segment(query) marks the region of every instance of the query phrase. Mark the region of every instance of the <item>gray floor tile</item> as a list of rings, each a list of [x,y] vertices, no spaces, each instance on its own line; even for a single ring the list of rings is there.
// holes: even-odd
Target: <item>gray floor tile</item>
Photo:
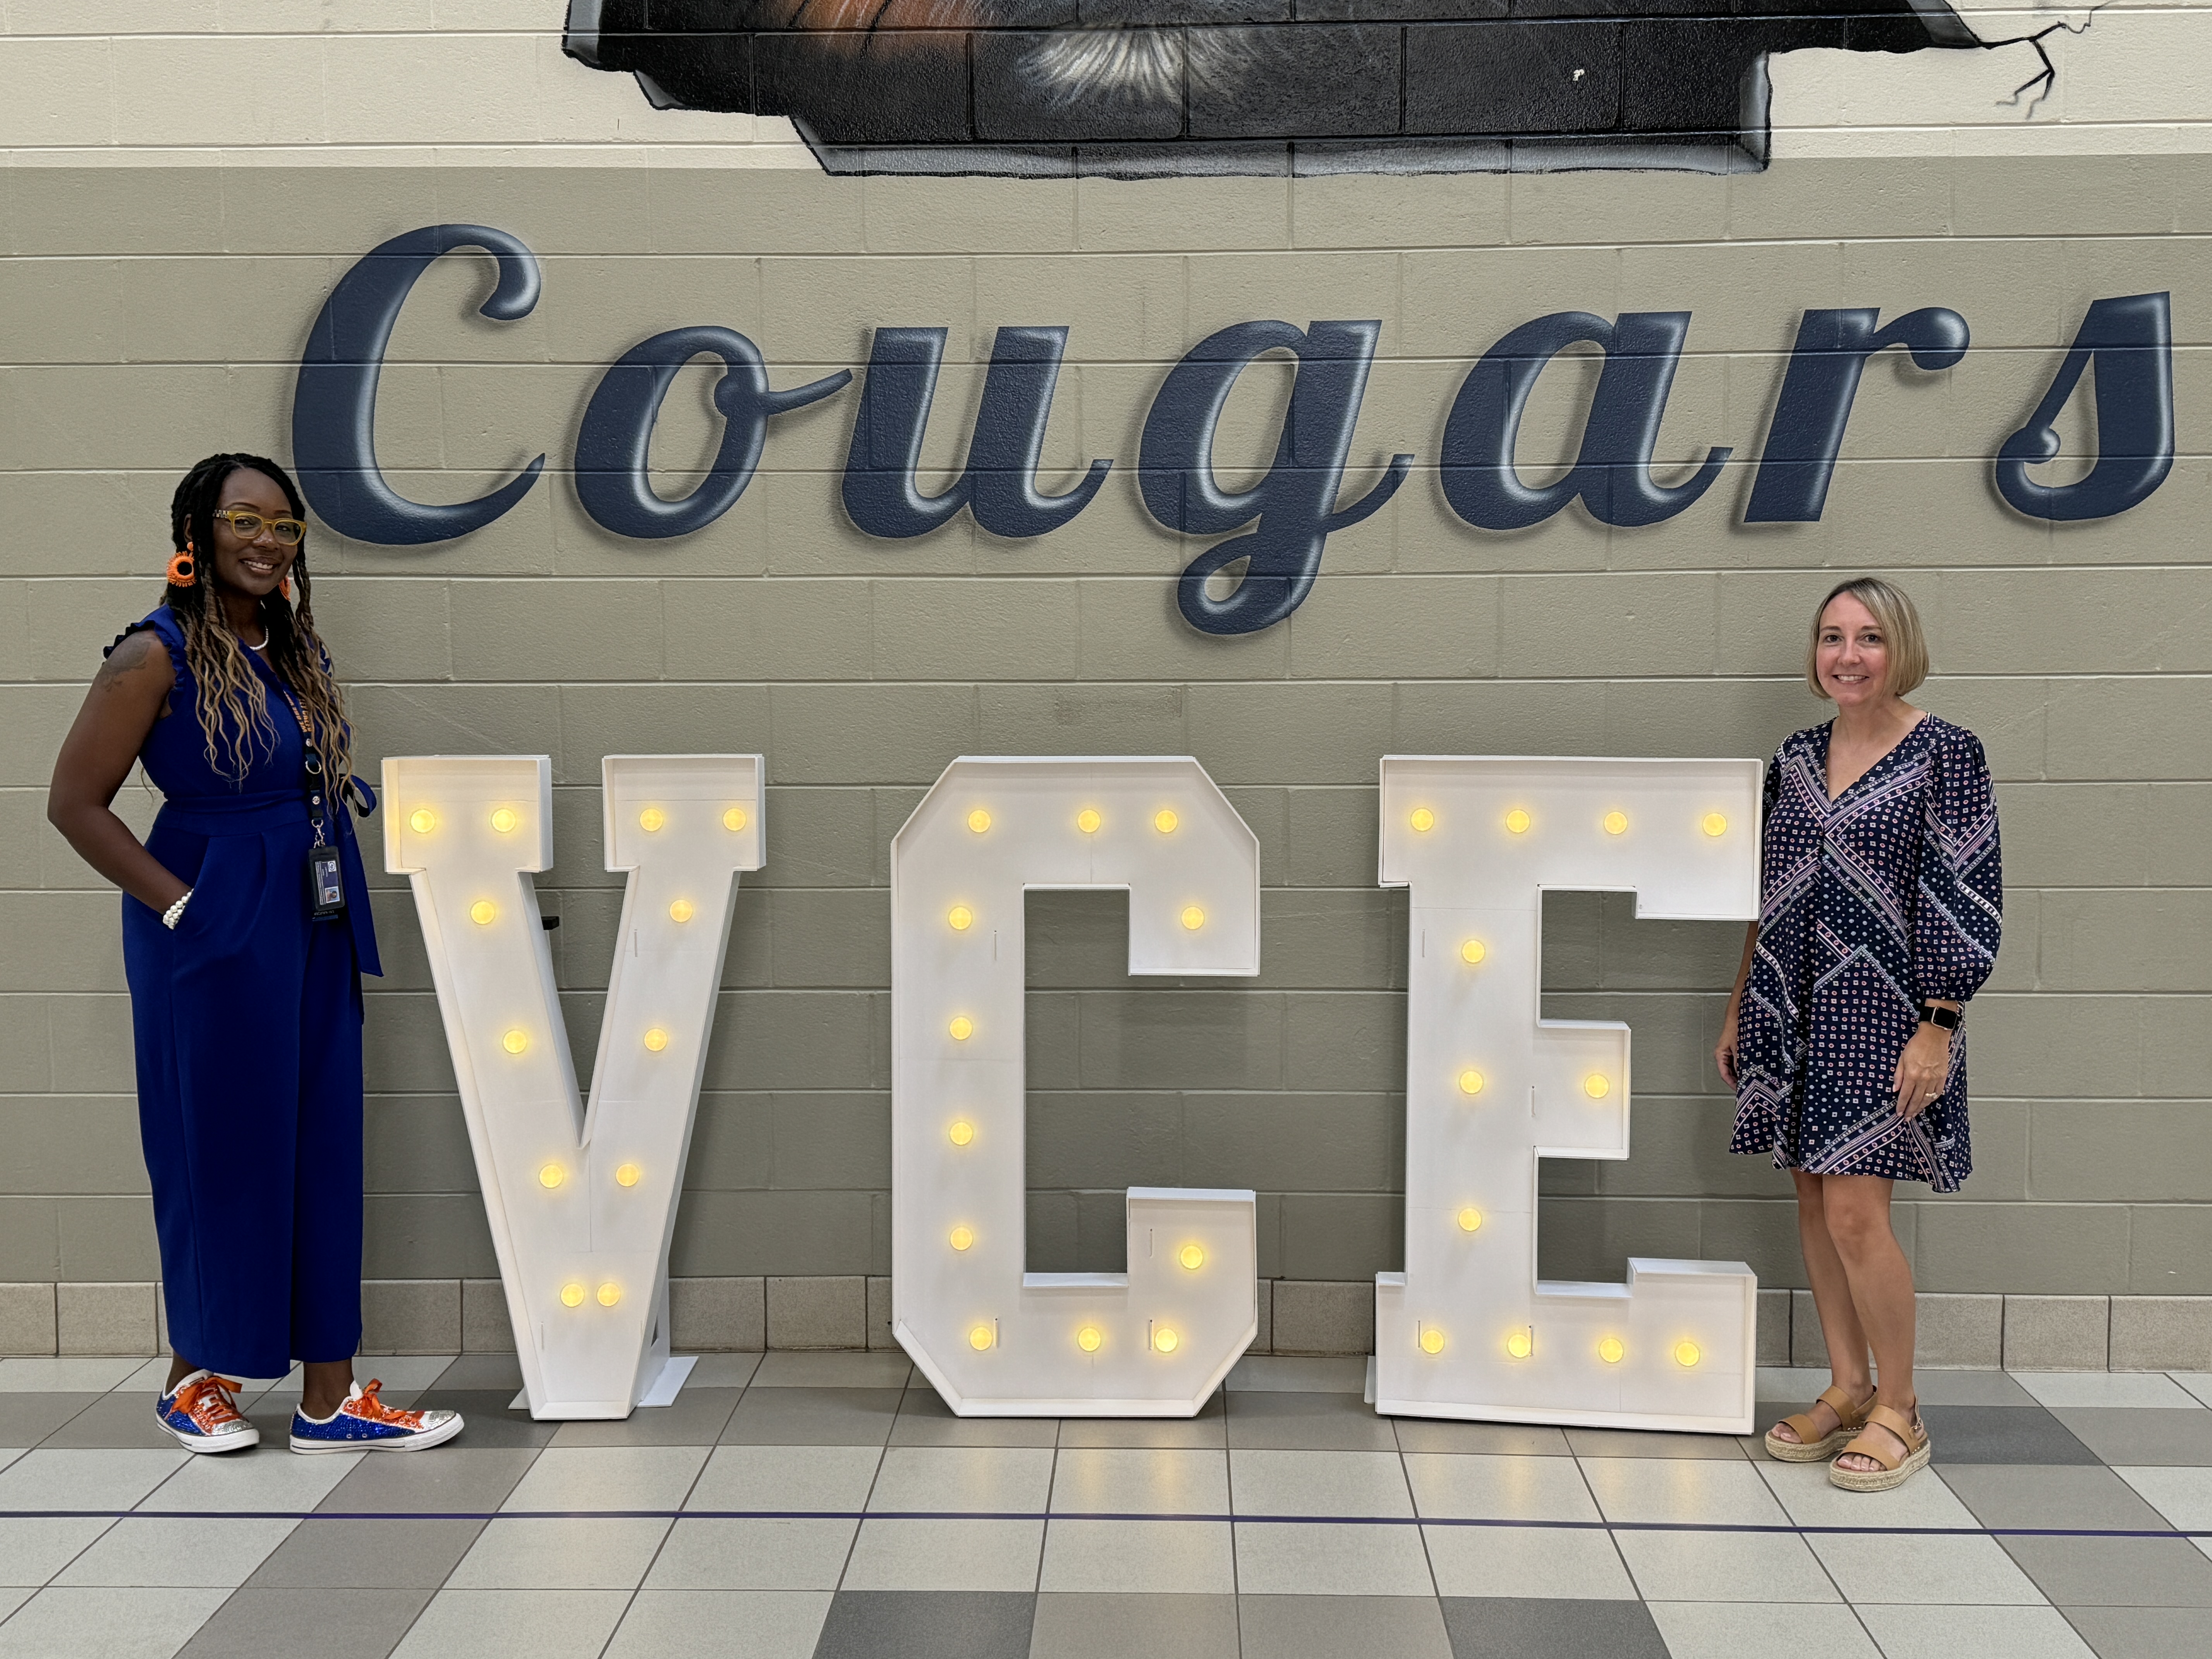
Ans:
[[[1414,1512],[1402,1460],[1394,1452],[1237,1449],[1230,1452],[1230,1482],[1233,1510],[1240,1516],[1308,1516],[1320,1517],[1411,1517]]]
[[[1922,1406],[2027,1406],[2037,1403],[2034,1396],[2006,1372],[1992,1370],[1919,1370],[1915,1372],[1915,1389]]]
[[[43,1584],[117,1522],[107,1516],[77,1518],[0,1517],[0,1584],[33,1588]]]
[[[2183,1608],[2116,1607],[2082,1607],[2061,1609],[2100,1659],[2202,1659],[2205,1646],[2203,1614]]]
[[[739,1389],[685,1388],[668,1407],[639,1407],[625,1420],[573,1421],[559,1425],[551,1443],[556,1447],[640,1445],[644,1446],[711,1446],[717,1443],[739,1400]]]
[[[1729,1436],[1654,1432],[1574,1427],[1565,1431],[1571,1450],[1579,1457],[1616,1457],[1742,1460],[1746,1455],[1737,1438]]]
[[[842,1518],[716,1519],[680,1519],[670,1532],[647,1577],[647,1589],[834,1591],[845,1571],[859,1522]]]
[[[1616,1534],[1616,1540],[1643,1596],[1649,1601],[1820,1603],[1842,1600],[1829,1576],[1802,1538],[1790,1534],[1688,1532],[1627,1529]]]
[[[2196,1533],[2212,1533],[2212,1469],[2171,1465],[2124,1466],[2114,1471],[2179,1528]],[[2212,1546],[2212,1536],[2199,1540]]]
[[[423,1401],[438,1407],[459,1411],[467,1424],[455,1446],[473,1449],[538,1448],[552,1443],[564,1424],[532,1419],[526,1409],[510,1409],[515,1389],[465,1390],[441,1387],[424,1391]]]
[[[497,1510],[539,1454],[526,1449],[477,1449],[447,1445],[414,1454],[374,1454],[366,1456],[317,1508],[323,1513],[385,1515],[487,1513]]]
[[[67,1566],[55,1579],[56,1583],[84,1587],[200,1588],[234,1589],[246,1581],[299,1522],[289,1520],[240,1517],[216,1519],[133,1516],[120,1520]]]
[[[1166,1514],[1212,1516],[1227,1513],[1229,1507],[1229,1459],[1224,1452],[1212,1449],[1125,1448],[1063,1448],[1057,1453],[1054,1466],[1051,1507],[1054,1512],[1091,1515]]]
[[[1347,1525],[1316,1522],[1238,1522],[1234,1530],[1239,1591],[1247,1595],[1434,1596],[1435,1587],[1419,1530],[1412,1525]]]
[[[1356,1653],[1366,1659],[1453,1659],[1440,1605],[1434,1599],[1396,1596],[1247,1595],[1239,1600],[1243,1659],[1340,1659]]]
[[[2053,1603],[2066,1607],[2124,1606],[2212,1608],[2212,1562],[2183,1539],[2005,1536],[1999,1542]]]
[[[1993,1528],[2083,1528],[2094,1530],[2166,1530],[2169,1523],[2124,1480],[2106,1468],[1968,1466],[1943,1468],[1942,1480],[1984,1525]]]
[[[251,1583],[230,1595],[184,1648],[179,1659],[297,1659],[309,1654],[319,1659],[386,1659],[428,1603],[433,1592],[430,1588],[258,1587]]]
[[[0,1468],[0,1511],[32,1510],[100,1511],[130,1509],[193,1457],[173,1443],[166,1451],[146,1449],[39,1448]]]
[[[1218,1390],[1195,1416],[1187,1419],[1067,1419],[1060,1421],[1058,1443],[1060,1446],[1188,1449],[1223,1448],[1228,1443],[1225,1429],[1226,1395]]]
[[[1049,1498],[1054,1455],[1050,1449],[1032,1447],[891,1447],[885,1451],[866,1507],[872,1512],[1042,1513]]]
[[[1825,1463],[1795,1464],[1765,1459],[1754,1465],[1795,1522],[1802,1527],[1887,1527],[1930,1529],[1977,1527],[1977,1518],[1946,1483],[1941,1468],[1928,1469],[1893,1491],[1880,1494],[1853,1493],[1832,1486]]]
[[[0,1359],[0,1393],[28,1392],[99,1393],[114,1388],[144,1367],[145,1359],[128,1357],[42,1356],[18,1356]]]
[[[1037,1595],[1029,1659],[1128,1659],[1138,1654],[1147,1659],[1239,1659],[1237,1599],[1231,1595],[1046,1593]]]
[[[2039,1407],[1988,1407],[1923,1405],[1922,1418],[1934,1442],[1936,1461],[1943,1464],[2085,1465],[2098,1462],[2096,1454],[2077,1439],[2055,1415]]]
[[[405,1659],[598,1659],[632,1597],[628,1591],[572,1589],[447,1589],[436,1593],[393,1652]]]
[[[1236,1592],[1237,1578],[1231,1528],[1228,1522],[1150,1520],[1114,1521],[1056,1519],[1048,1523],[1038,1583],[1041,1590],[1071,1592],[1123,1592],[1229,1595]]]
[[[175,1653],[231,1594],[221,1589],[75,1589],[53,1587],[37,1592],[0,1626],[0,1659],[146,1659]]]
[[[905,1352],[896,1349],[863,1352],[770,1352],[763,1356],[752,1375],[750,1386],[757,1388],[814,1388],[904,1389],[919,1378]]]
[[[1747,1659],[1748,1656],[1785,1654],[1791,1659],[1880,1659],[1879,1650],[1851,1609],[1843,1605],[1665,1602],[1650,1608],[1672,1659]]]
[[[1887,1659],[2092,1659],[2092,1651],[2060,1610],[2046,1606],[2000,1607],[1973,1605],[1865,1605],[1854,1607]]]
[[[272,1447],[265,1440],[261,1447],[245,1453],[191,1456],[137,1506],[146,1512],[196,1511],[294,1513],[312,1512],[369,1452],[338,1453],[307,1456],[292,1455],[282,1442]]]
[[[117,1393],[100,1395],[55,1428],[39,1443],[50,1448],[174,1449],[178,1443],[156,1422],[150,1395]]]
[[[486,1523],[476,1519],[378,1520],[310,1517],[293,1530],[246,1583],[248,1589],[420,1589],[426,1594],[442,1585]]]
[[[1044,1530],[1043,1522],[979,1517],[941,1520],[871,1519],[862,1523],[841,1583],[852,1589],[1002,1592],[1033,1592],[1036,1587]]]
[[[1419,1419],[1402,1417],[1391,1419],[1401,1450],[1411,1453],[1462,1453],[1480,1455],[1571,1456],[1565,1432],[1557,1427]]]
[[[1494,1597],[1636,1600],[1638,1593],[1609,1532],[1597,1529],[1431,1525],[1422,1528],[1438,1593],[1445,1597]]]
[[[501,1507],[507,1511],[665,1510],[680,1508],[708,1460],[708,1448],[698,1446],[635,1446],[628,1447],[548,1448],[537,1457]]]
[[[1395,1451],[1398,1443],[1390,1419],[1377,1416],[1359,1395],[1249,1392],[1227,1396],[1227,1443],[1231,1449],[1318,1449]]]
[[[669,1521],[631,1516],[498,1518],[488,1524],[447,1583],[454,1589],[633,1589],[641,1583],[672,1524]]]
[[[744,1388],[749,1385],[764,1356],[759,1352],[715,1352],[698,1354],[686,1385],[691,1387]]]
[[[426,1391],[438,1394],[440,1406],[451,1404],[447,1396],[454,1392],[503,1391],[508,1399],[525,1386],[520,1360],[511,1352],[459,1355],[426,1387]]]
[[[83,1410],[106,1397],[100,1393],[0,1393],[0,1446],[34,1447]],[[152,1413],[151,1397],[141,1397],[141,1408],[150,1419]]]
[[[926,1386],[908,1388],[889,1438],[891,1445],[1014,1447],[1049,1447],[1054,1445],[1060,1427],[1056,1419],[1031,1418],[963,1418],[955,1416],[933,1389]]]
[[[1826,1534],[1813,1535],[1808,1541],[1847,1600],[1859,1607],[1885,1604],[2040,1605],[2046,1599],[1996,1540],[1979,1536]]]
[[[1546,1599],[1445,1597],[1441,1605],[1454,1659],[1668,1659],[1668,1652],[1649,1609],[1640,1601]]]
[[[720,1437],[724,1443],[860,1445],[885,1443],[896,1418],[903,1390],[878,1388],[748,1388]]]
[[[811,1659],[832,1598],[828,1591],[647,1590],[633,1601],[606,1651],[605,1659]]]
[[[684,1502],[686,1510],[765,1511],[858,1510],[864,1507],[884,1459],[881,1447],[725,1445],[715,1448]]]
[[[1030,1650],[1035,1597],[1033,1593],[893,1591],[842,1591],[834,1599],[814,1653],[814,1659],[1025,1659]]]
[[[2187,1389],[2170,1376],[2154,1372],[2057,1371],[2019,1373],[2016,1379],[2036,1399],[2046,1407],[2202,1408],[2202,1405]]]
[[[2212,1412],[2203,1408],[2081,1407],[2054,1409],[2052,1414],[2080,1441],[2106,1464],[2113,1466],[2212,1466]]]
[[[1617,1522],[1697,1522],[1717,1525],[1771,1525],[1786,1522],[1786,1515],[1759,1471],[1745,1462],[1610,1458],[1578,1461],[1606,1518]]]

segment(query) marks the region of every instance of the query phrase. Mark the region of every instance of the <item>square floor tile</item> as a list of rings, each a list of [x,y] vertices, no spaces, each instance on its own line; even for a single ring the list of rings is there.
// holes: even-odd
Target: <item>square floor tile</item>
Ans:
[[[2212,1412],[2201,1408],[2172,1410],[2153,1407],[2057,1408],[2052,1413],[2072,1434],[2107,1465],[2162,1465],[2212,1467]]]
[[[1880,1659],[1879,1651],[1850,1608],[1838,1605],[1668,1602],[1654,1605],[1650,1609],[1672,1659],[1746,1659],[1747,1655],[1785,1654],[1791,1659]]]
[[[1233,1449],[1319,1449],[1395,1451],[1398,1443],[1389,1419],[1377,1416],[1358,1395],[1249,1392],[1226,1396],[1228,1444]]]
[[[2177,1528],[2193,1532],[2212,1532],[2212,1469],[2187,1467],[2151,1467],[2116,1468],[2115,1472]]]
[[[626,1517],[520,1517],[495,1519],[487,1525],[447,1582],[454,1589],[629,1589],[640,1585],[672,1523],[665,1520]]]
[[[365,1456],[398,1454],[337,1453],[301,1455],[291,1454],[287,1446],[270,1448],[266,1443],[251,1452],[188,1456],[184,1463],[139,1504],[141,1511],[222,1511],[302,1512],[314,1510]]]
[[[49,1393],[101,1393],[115,1387],[137,1372],[146,1363],[142,1357],[51,1357],[32,1356],[0,1358],[0,1393],[31,1392]]]
[[[2027,1406],[2036,1404],[2035,1398],[2009,1374],[1997,1370],[1921,1370],[1915,1371],[1915,1389],[1921,1405]]]
[[[1873,1494],[1850,1492],[1832,1486],[1826,1462],[1795,1465],[1763,1458],[1754,1465],[1794,1522],[1801,1527],[1869,1527],[1918,1528],[1976,1528],[1979,1523],[1974,1515],[1945,1484],[1941,1468],[1929,1468],[1889,1492]]]
[[[1218,1390],[1197,1415],[1188,1419],[1066,1419],[1060,1423],[1059,1446],[1177,1449],[1216,1449],[1226,1446],[1225,1394]]]
[[[2204,1624],[2202,1613],[2190,1609],[2151,1607],[2082,1607],[2064,1609],[2067,1619],[2101,1659],[2201,1659],[2204,1650]]]
[[[1219,1450],[1118,1448],[1065,1448],[1057,1454],[1049,1507],[1055,1512],[1091,1515],[1164,1514],[1187,1516],[1221,1516],[1229,1511],[1229,1466],[1226,1454]]]
[[[1668,1531],[1628,1529],[1615,1533],[1615,1540],[1642,1595],[1648,1601],[1717,1601],[1830,1602],[1842,1598],[1803,1539],[1792,1534]]]
[[[181,1650],[184,1659],[386,1659],[429,1601],[433,1589],[320,1587],[256,1588],[251,1584],[230,1595]]]
[[[871,1513],[931,1513],[947,1512],[1041,1514],[1046,1507],[1051,1486],[1054,1454],[1049,1449],[987,1447],[895,1447],[887,1448],[866,1506]]]
[[[684,1503],[686,1510],[858,1511],[865,1505],[884,1455],[880,1447],[721,1445],[713,1451]]]
[[[1788,1519],[1758,1470],[1744,1461],[1601,1458],[1578,1462],[1607,1519],[1631,1522],[1693,1522],[1711,1525],[1778,1524]]]
[[[359,1515],[482,1514],[497,1510],[539,1454],[523,1449],[479,1449],[448,1445],[422,1454],[368,1454],[317,1507],[320,1513]]]
[[[244,1583],[300,1522],[291,1520],[234,1518],[218,1520],[126,1516],[66,1567],[54,1582],[64,1585],[90,1587],[192,1588],[234,1589]]]
[[[2063,1607],[2114,1606],[2212,1607],[2212,1561],[2180,1538],[2042,1537],[2014,1535],[2001,1539],[2002,1545],[2051,1601]]]
[[[53,1448],[132,1448],[167,1450],[176,1449],[176,1441],[156,1422],[149,1397],[137,1394],[112,1393],[100,1395],[53,1431],[40,1443]]]
[[[1805,1402],[1814,1400],[1833,1382],[1832,1375],[1826,1368],[1804,1367],[1759,1367],[1755,1372],[1755,1400],[1762,1406],[1775,1403],[1790,1405],[1792,1410],[1802,1409]]]
[[[1943,1480],[1984,1526],[1993,1528],[2080,1528],[2096,1531],[2166,1529],[2168,1522],[2123,1479],[2106,1468],[2033,1467],[2010,1468],[1986,1464],[1943,1469]]]
[[[625,1420],[571,1421],[559,1425],[551,1443],[555,1447],[641,1445],[711,1446],[717,1443],[740,1397],[737,1389],[686,1388],[668,1407],[639,1407]]]
[[[1360,1394],[1365,1389],[1368,1362],[1364,1356],[1322,1357],[1248,1355],[1234,1366],[1223,1386],[1232,1392],[1272,1392]]]
[[[2046,1606],[2018,1607],[1864,1605],[1856,1609],[1887,1659],[2094,1659],[2093,1652],[2058,1610]]]
[[[380,1381],[386,1395],[418,1393],[437,1383],[461,1356],[452,1354],[361,1354],[354,1361],[355,1377],[365,1387],[370,1381]],[[296,1387],[297,1367],[291,1380]]]
[[[1048,1418],[963,1418],[955,1415],[932,1388],[910,1386],[905,1392],[889,1439],[894,1445],[1049,1447],[1057,1442],[1058,1421]]]
[[[2212,1406],[2212,1373],[2168,1373],[2169,1378],[2203,1403]]]
[[[0,1469],[0,1510],[57,1510],[96,1511],[129,1510],[194,1455],[174,1448],[167,1451],[147,1449],[35,1449]]]
[[[247,1582],[250,1589],[435,1589],[441,1587],[486,1523],[476,1519],[344,1519],[313,1515],[294,1529]]]
[[[1246,1595],[1239,1599],[1243,1659],[1339,1659],[1355,1653],[1369,1659],[1451,1659],[1451,1649],[1439,1604],[1434,1599],[1386,1596]]]
[[[1504,1596],[1559,1599],[1634,1599],[1638,1594],[1610,1534],[1604,1530],[1559,1528],[1427,1525],[1422,1528],[1439,1594],[1446,1597]]]
[[[1407,1452],[1474,1454],[1477,1455],[1571,1456],[1565,1431],[1557,1427],[1419,1419],[1401,1417],[1392,1419],[1400,1449]]]
[[[1239,1659],[1237,1599],[1225,1595],[1160,1595],[1123,1594],[1048,1593],[1038,1595],[1028,1659]]]
[[[1229,1455],[1231,1504],[1239,1516],[1306,1516],[1332,1517],[1411,1516],[1414,1512],[1401,1457],[1395,1452],[1232,1449]]]
[[[1570,1458],[1415,1453],[1401,1459],[1418,1512],[1425,1517],[1479,1518],[1596,1522],[1600,1515],[1578,1466]]]
[[[30,1447],[40,1443],[80,1413],[106,1396],[97,1393],[0,1392],[0,1446]],[[150,1399],[142,1399],[141,1408],[151,1419]]]
[[[751,1388],[817,1388],[905,1389],[914,1374],[910,1360],[902,1350],[864,1352],[773,1352],[763,1356],[750,1381]]]
[[[1227,1522],[1151,1520],[1113,1521],[1054,1519],[1048,1526],[1038,1588],[1047,1591],[1231,1595],[1237,1586],[1231,1529]]]
[[[860,1522],[842,1517],[733,1519],[678,1519],[654,1560],[646,1583],[654,1589],[757,1589],[830,1591],[836,1589],[843,1572]]]
[[[82,1589],[52,1587],[39,1591],[0,1626],[0,1659],[170,1659],[231,1593],[221,1589]]]
[[[845,1589],[1035,1591],[1045,1528],[1041,1521],[976,1519],[949,1520],[872,1519],[863,1522],[842,1583]]]
[[[833,1601],[812,1659],[1026,1659],[1030,1648],[1035,1596],[1030,1593],[863,1592],[841,1591]]]
[[[1576,1427],[1565,1431],[1571,1451],[1579,1457],[1614,1457],[1743,1460],[1746,1454],[1734,1436],[1657,1432]]]
[[[1668,1659],[1668,1650],[1650,1611],[1643,1602],[1522,1598],[1470,1600],[1448,1596],[1441,1605],[1455,1659]]]
[[[453,1358],[426,1387],[440,1395],[441,1404],[449,1392],[471,1392],[503,1391],[509,1398],[524,1386],[524,1377],[518,1357],[512,1353],[463,1354]]]
[[[720,1436],[724,1443],[884,1445],[897,1416],[903,1389],[779,1386],[748,1388]]]
[[[2205,1408],[2183,1385],[2160,1373],[2053,1372],[2014,1374],[2021,1386],[2045,1407]]]
[[[529,1470],[501,1506],[503,1511],[662,1510],[680,1508],[709,1455],[706,1447],[644,1447],[548,1449],[538,1454]]]
[[[108,1517],[86,1517],[71,1519],[0,1517],[0,1585],[33,1589],[45,1583],[117,1522]]]
[[[460,1413],[466,1425],[455,1444],[471,1449],[539,1448],[552,1443],[567,1425],[556,1421],[532,1419],[526,1410],[512,1407],[515,1389],[463,1390],[438,1386],[424,1391],[419,1402]],[[264,1445],[270,1442],[264,1429]]]
[[[631,1600],[628,1591],[579,1589],[447,1589],[436,1593],[393,1653],[402,1659],[597,1659]]]
[[[644,1590],[632,1602],[606,1651],[607,1659],[811,1659],[833,1597],[826,1591]]]
[[[1947,1464],[2087,1465],[2098,1462],[2095,1454],[2074,1436],[2058,1419],[2040,1407],[1953,1407],[1923,1405],[1920,1414],[1934,1443],[1936,1462]]]
[[[1235,1527],[1238,1589],[1244,1595],[1433,1595],[1436,1590],[1419,1528],[1407,1524],[1343,1525],[1318,1522],[1239,1522]]]
[[[759,1352],[738,1352],[699,1354],[685,1386],[742,1389],[748,1386],[764,1355]]]
[[[1901,1536],[1861,1534],[1814,1534],[1808,1541],[1847,1600],[1860,1606],[1886,1603],[2033,1606],[2045,1604],[2044,1595],[1995,1540],[1985,1537],[1948,1535]]]

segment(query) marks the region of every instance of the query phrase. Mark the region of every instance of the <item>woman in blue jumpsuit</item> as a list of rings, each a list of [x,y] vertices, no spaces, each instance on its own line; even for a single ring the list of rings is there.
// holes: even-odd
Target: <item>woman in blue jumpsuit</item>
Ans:
[[[353,1381],[350,1360],[359,1343],[363,1178],[361,972],[380,973],[364,875],[346,801],[356,794],[341,696],[312,618],[302,502],[278,465],[234,453],[203,461],[179,486],[172,512],[174,545],[165,602],[112,646],[57,763],[48,816],[89,863],[123,888],[123,945],[132,1009],[143,1143],[152,1188],[173,1362],[156,1419],[187,1449],[218,1453],[252,1447],[259,1433],[235,1408],[234,1376],[278,1376],[303,1362],[302,1397],[290,1429],[294,1450],[410,1449],[451,1438],[462,1425],[453,1413],[398,1411]],[[136,761],[165,802],[143,846],[109,807]]]

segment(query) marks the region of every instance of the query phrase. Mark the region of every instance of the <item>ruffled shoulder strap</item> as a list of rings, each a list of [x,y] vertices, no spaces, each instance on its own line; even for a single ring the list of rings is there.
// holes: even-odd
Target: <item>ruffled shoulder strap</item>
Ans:
[[[180,626],[167,606],[161,605],[145,617],[126,628],[103,651],[103,659],[106,658],[131,635],[140,631],[155,631],[171,651],[173,664],[181,669],[185,643]]]

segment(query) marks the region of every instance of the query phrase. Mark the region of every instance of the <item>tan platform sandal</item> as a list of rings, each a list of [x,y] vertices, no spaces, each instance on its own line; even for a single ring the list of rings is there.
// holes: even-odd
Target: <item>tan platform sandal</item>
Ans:
[[[1783,1420],[1798,1437],[1796,1441],[1779,1439],[1771,1429],[1764,1437],[1767,1454],[1778,1461],[1798,1462],[1826,1461],[1836,1455],[1842,1446],[1865,1423],[1867,1412],[1875,1397],[1870,1394],[1864,1402],[1856,1402],[1838,1385],[1832,1385],[1820,1395],[1818,1403],[1825,1403],[1836,1413],[1839,1420],[1837,1429],[1817,1438],[1818,1426],[1810,1413],[1792,1414]]]
[[[1915,1413],[1912,1417],[1877,1404],[1867,1413],[1867,1426],[1878,1426],[1893,1434],[1907,1450],[1902,1457],[1893,1456],[1881,1443],[1863,1434],[1851,1441],[1840,1455],[1862,1455],[1882,1465],[1878,1470],[1845,1469],[1832,1462],[1829,1475],[1832,1485],[1846,1491],[1869,1492],[1890,1490],[1899,1486],[1932,1460],[1932,1441]]]

